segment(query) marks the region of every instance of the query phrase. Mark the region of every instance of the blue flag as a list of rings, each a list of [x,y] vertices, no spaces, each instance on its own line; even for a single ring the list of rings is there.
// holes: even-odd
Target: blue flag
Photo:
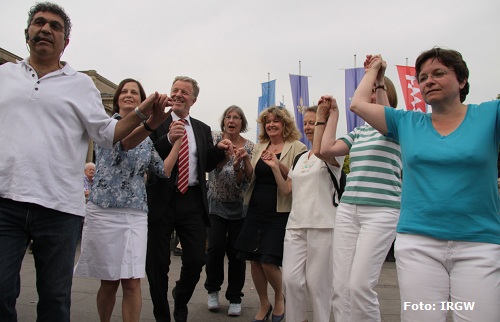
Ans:
[[[311,145],[304,133],[303,128],[303,113],[305,112],[305,108],[309,107],[308,77],[307,76],[295,75],[290,74],[290,80],[294,110],[294,114],[297,127],[302,135],[300,141],[303,142],[310,150]]]
[[[271,81],[262,83],[262,94],[263,95],[258,98],[258,112],[257,116],[259,116],[262,111],[268,107],[273,106],[275,106],[275,86],[276,82],[277,81],[273,80]],[[260,133],[260,128],[257,123],[257,130],[256,132],[257,136],[257,140],[258,142],[259,131]]]
[[[272,106],[275,106],[275,90],[276,80],[273,80],[268,82],[262,83],[262,98],[265,108]],[[260,115],[260,110],[259,113]]]
[[[364,125],[365,121],[361,118],[352,112],[350,110],[351,101],[355,91],[364,75],[364,68],[354,68],[350,69],[345,69],[345,103],[347,123],[347,131],[350,132],[356,127]]]

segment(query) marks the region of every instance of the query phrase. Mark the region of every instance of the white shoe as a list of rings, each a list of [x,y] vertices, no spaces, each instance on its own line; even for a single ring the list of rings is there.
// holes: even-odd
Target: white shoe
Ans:
[[[230,303],[230,305],[228,311],[228,316],[240,316],[241,314],[241,303]]]
[[[208,294],[208,299],[207,303],[209,311],[210,310],[215,310],[219,309],[220,306],[219,301],[219,292],[217,291]]]

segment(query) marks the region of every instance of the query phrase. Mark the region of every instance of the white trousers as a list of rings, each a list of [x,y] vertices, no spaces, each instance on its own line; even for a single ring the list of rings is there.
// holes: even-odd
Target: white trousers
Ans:
[[[331,312],[331,302],[333,291],[333,273],[332,269],[333,249],[333,239],[334,229],[324,228],[326,229],[287,229],[285,235],[284,242],[283,267],[283,283],[286,300],[286,322],[301,322],[307,319],[306,309],[308,292],[310,297],[314,316],[314,321],[329,321]]]
[[[442,322],[446,321],[447,310],[453,310],[453,321],[484,322],[500,322],[500,245],[496,244],[441,240],[419,235],[403,234],[397,234],[395,250],[398,277],[401,296],[402,321],[423,321]]]
[[[341,203],[338,208],[335,224],[333,270],[334,280],[333,310],[335,322],[359,322],[368,321],[372,322],[381,321],[379,305],[377,294],[374,289],[378,282],[382,266],[389,249],[395,237],[395,229],[399,216],[399,209],[386,207],[364,206]]]

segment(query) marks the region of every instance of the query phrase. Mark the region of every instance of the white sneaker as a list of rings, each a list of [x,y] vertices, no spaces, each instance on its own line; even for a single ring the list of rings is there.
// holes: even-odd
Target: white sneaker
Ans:
[[[219,301],[219,292],[217,291],[208,294],[208,299],[207,303],[209,311],[210,310],[215,310],[219,309],[220,306]]]
[[[241,314],[241,303],[230,303],[230,305],[228,311],[228,316],[240,316]]]

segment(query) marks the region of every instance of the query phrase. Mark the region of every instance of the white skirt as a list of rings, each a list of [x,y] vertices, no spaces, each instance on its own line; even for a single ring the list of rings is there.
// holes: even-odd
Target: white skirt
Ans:
[[[102,208],[90,202],[86,204],[87,210],[83,228],[81,246],[81,254],[74,270],[74,275],[78,277],[88,277],[103,280],[114,280],[136,278],[144,278],[147,246],[147,214],[141,210],[129,208]]]

